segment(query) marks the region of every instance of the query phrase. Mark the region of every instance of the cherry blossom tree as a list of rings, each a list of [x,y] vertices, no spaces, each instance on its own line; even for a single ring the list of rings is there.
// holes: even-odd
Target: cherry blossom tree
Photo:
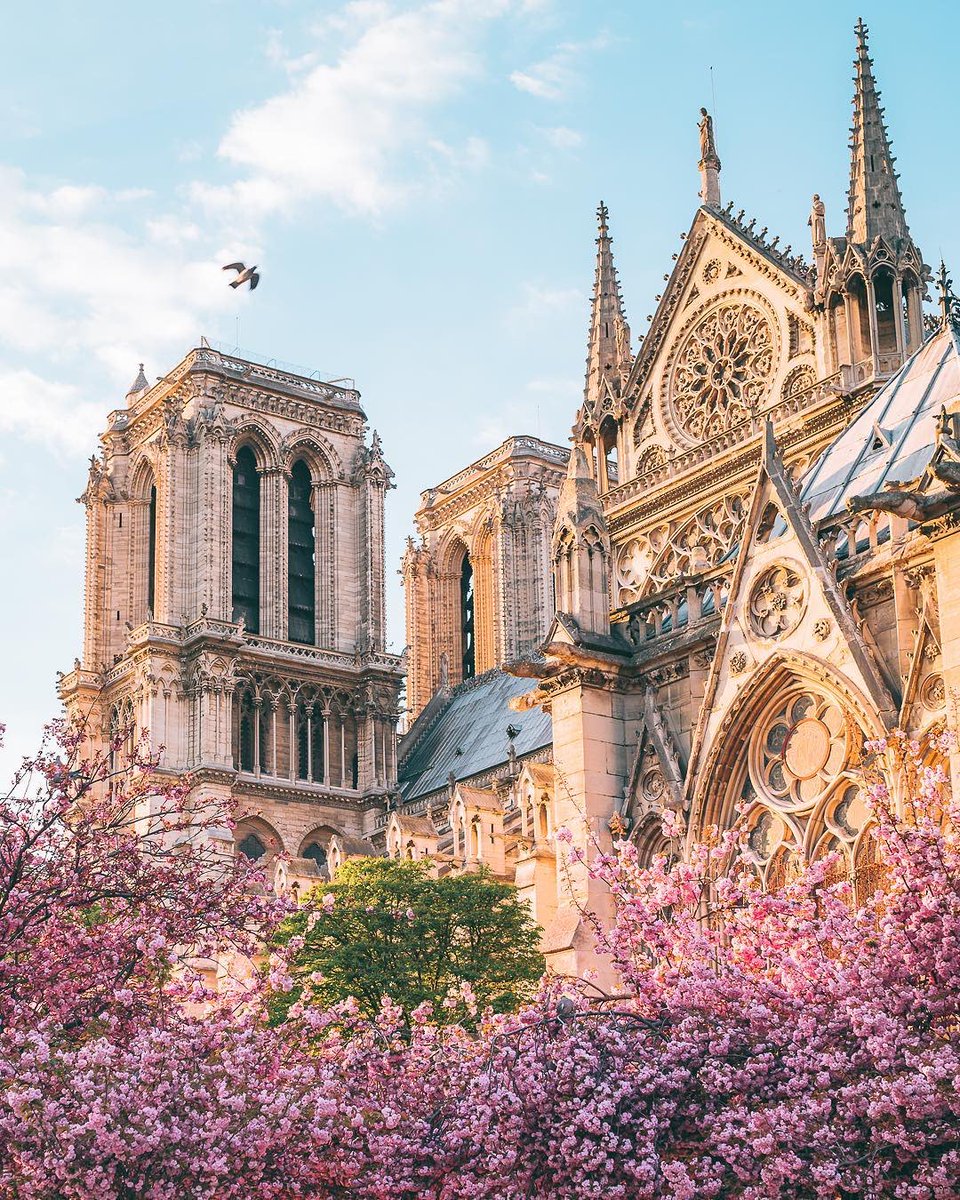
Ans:
[[[878,770],[864,783],[885,879],[875,896],[857,896],[820,860],[775,894],[761,891],[733,833],[712,834],[678,861],[642,866],[628,844],[590,864],[617,901],[613,927],[597,931],[623,982],[615,994],[600,997],[592,984],[547,979],[536,1002],[516,1014],[478,1014],[478,1031],[438,1022],[427,1003],[408,1016],[386,999],[373,1019],[351,1000],[329,1007],[312,1002],[308,979],[279,1026],[266,1021],[268,997],[295,984],[290,962],[278,956],[240,990],[214,999],[193,970],[197,954],[251,953],[270,938],[284,912],[246,864],[222,858],[197,831],[215,832],[230,814],[190,812],[185,794],[148,765],[116,775],[106,763],[83,763],[69,738],[31,765],[41,785],[32,805],[10,796],[0,810],[0,1196],[22,1200],[202,1197],[580,1198],[672,1197],[937,1198],[957,1195],[960,1051],[960,811],[943,789],[943,770],[925,765],[927,749],[898,735],[872,747]],[[474,1005],[468,988],[451,1003]]]

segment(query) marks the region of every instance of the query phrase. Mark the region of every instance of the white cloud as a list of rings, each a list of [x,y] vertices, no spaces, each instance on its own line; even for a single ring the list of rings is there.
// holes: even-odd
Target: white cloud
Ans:
[[[104,418],[104,406],[99,402],[83,402],[78,388],[71,385],[46,380],[27,369],[0,372],[0,432],[43,443],[48,447],[65,454],[80,453],[96,447],[96,437]]]
[[[527,282],[522,285],[520,299],[506,311],[509,323],[527,326],[541,322],[557,314],[566,314],[574,311],[583,301],[583,294],[578,288],[564,288]]]
[[[345,209],[376,216],[412,193],[424,177],[432,179],[438,168],[436,150],[442,144],[442,157],[476,157],[477,137],[468,138],[463,148],[449,145],[430,124],[434,110],[484,73],[479,44],[483,24],[518,7],[507,0],[436,0],[412,9],[400,10],[384,3],[351,3],[313,29],[325,44],[339,38],[339,49],[326,61],[317,61],[317,51],[291,60],[276,37],[268,43],[268,58],[290,75],[290,87],[260,104],[235,114],[217,152],[248,175],[234,185],[194,188],[195,197],[221,212],[246,206],[262,213],[284,208],[313,197],[327,198]]]
[[[554,101],[562,99],[578,80],[576,65],[582,54],[590,50],[603,48],[609,43],[605,34],[586,42],[566,42],[558,45],[550,55],[522,70],[516,70],[510,76],[510,80],[517,89],[539,98]]]
[[[544,136],[549,144],[557,149],[565,151],[575,149],[582,145],[584,140],[583,135],[579,132],[564,126],[543,129]]]
[[[485,413],[481,422],[474,431],[472,439],[474,445],[484,451],[488,451],[503,442],[507,437],[519,434],[526,434],[548,439],[556,439],[558,435],[555,418],[558,411],[571,412],[581,394],[583,385],[571,378],[540,378],[529,381],[519,395],[499,405],[494,411]]]
[[[99,187],[63,186],[44,193],[29,187],[22,172],[0,167],[0,260],[5,264],[0,280],[0,341],[8,367],[0,379],[0,425],[6,433],[48,439],[61,450],[92,446],[104,412],[122,397],[141,360],[163,363],[197,340],[205,322],[243,302],[224,286],[216,244],[209,234],[202,252],[196,246],[200,232],[186,217],[150,212],[150,193],[111,193]],[[99,374],[119,387],[115,397],[98,395],[93,403],[83,404],[75,382]],[[18,355],[25,361],[44,361],[43,374],[71,380],[57,383],[16,366]]]

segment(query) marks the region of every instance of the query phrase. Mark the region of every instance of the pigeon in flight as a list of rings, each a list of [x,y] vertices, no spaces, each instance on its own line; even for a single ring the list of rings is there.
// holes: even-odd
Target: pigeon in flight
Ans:
[[[236,262],[223,266],[222,270],[226,271],[233,270],[238,273],[236,278],[230,282],[229,286],[235,289],[245,283],[249,283],[251,291],[257,287],[260,278],[256,266],[246,267],[244,263],[240,262]]]

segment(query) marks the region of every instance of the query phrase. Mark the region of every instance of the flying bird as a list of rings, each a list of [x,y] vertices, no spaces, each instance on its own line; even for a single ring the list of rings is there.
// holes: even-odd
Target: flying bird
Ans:
[[[257,271],[256,265],[247,268],[243,262],[236,262],[223,266],[222,270],[226,271],[233,270],[238,272],[237,277],[228,284],[235,289],[245,283],[249,283],[251,291],[257,287],[260,277]]]

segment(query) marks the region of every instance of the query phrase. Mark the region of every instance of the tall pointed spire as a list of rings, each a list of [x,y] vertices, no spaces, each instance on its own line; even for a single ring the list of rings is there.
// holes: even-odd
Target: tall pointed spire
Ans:
[[[882,107],[873,72],[873,62],[868,53],[868,29],[860,18],[855,28],[857,42],[855,72],[854,116],[851,132],[851,170],[848,200],[847,238],[849,242],[870,245],[878,235],[892,243],[910,238],[899,188]]]
[[[629,326],[625,316],[620,288],[612,253],[612,241],[608,227],[608,210],[601,201],[597,211],[599,231],[597,239],[597,260],[588,347],[585,398],[588,407],[596,407],[605,392],[604,380],[617,381],[629,368],[631,359]]]

